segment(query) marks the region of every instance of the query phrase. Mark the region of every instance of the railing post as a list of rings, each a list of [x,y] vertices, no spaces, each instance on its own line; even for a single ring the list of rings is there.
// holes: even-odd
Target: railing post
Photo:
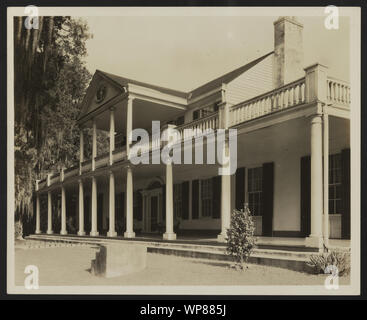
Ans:
[[[307,103],[318,102],[327,103],[327,73],[328,67],[318,63],[315,64],[310,66],[304,69],[306,73],[305,80],[305,102]]]

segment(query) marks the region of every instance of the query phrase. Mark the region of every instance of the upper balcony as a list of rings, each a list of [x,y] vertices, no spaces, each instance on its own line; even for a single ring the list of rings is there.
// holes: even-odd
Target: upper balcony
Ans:
[[[279,113],[286,110],[301,108],[319,103],[328,107],[349,112],[350,104],[350,85],[343,81],[330,77],[326,76],[322,78],[323,82],[307,79],[307,73],[306,76],[283,86],[250,99],[233,106],[227,106],[229,115],[228,124],[229,128],[237,127],[255,119],[259,119],[268,115]],[[83,161],[80,165],[69,168],[57,173],[49,174],[47,178],[38,182],[38,190],[60,183],[74,179],[80,175],[84,175],[103,168],[108,168],[110,164],[110,154],[106,153],[95,157],[94,162],[90,160]],[[207,116],[178,126],[170,126],[176,129],[181,139],[190,139],[202,134],[206,129],[211,129],[215,130],[221,128],[221,112],[215,112]],[[115,149],[112,153],[112,162],[115,164],[121,163],[128,160],[125,146]],[[156,149],[160,149],[164,146],[161,138],[150,139],[149,144],[142,149],[149,151]],[[161,134],[167,127],[167,125],[161,128]]]

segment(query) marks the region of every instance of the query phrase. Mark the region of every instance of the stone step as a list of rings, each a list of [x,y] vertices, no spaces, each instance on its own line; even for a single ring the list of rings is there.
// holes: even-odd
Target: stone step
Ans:
[[[228,262],[232,260],[230,256],[226,254],[224,245],[219,246],[211,245],[176,243],[170,242],[140,241],[129,240],[130,243],[138,244],[147,246],[147,251],[151,253],[170,255],[200,259],[224,261]],[[308,271],[311,269],[306,265],[312,252],[295,251],[285,250],[277,250],[266,248],[255,248],[248,262],[253,263],[284,268],[297,271]],[[42,241],[62,243],[68,245],[80,243],[93,245],[102,244],[128,242],[121,239],[108,239],[97,237],[93,238],[89,237],[57,236],[53,235],[32,235],[26,238],[35,241]]]

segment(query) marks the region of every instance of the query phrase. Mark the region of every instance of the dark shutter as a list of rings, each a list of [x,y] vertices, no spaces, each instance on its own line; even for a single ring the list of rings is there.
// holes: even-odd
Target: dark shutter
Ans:
[[[272,236],[273,224],[273,206],[274,184],[274,163],[273,162],[269,163],[263,163],[262,190],[262,205],[263,209],[262,214],[262,232],[264,236]]]
[[[189,182],[187,181],[182,183],[182,219],[188,220],[189,218]]]
[[[192,183],[192,219],[198,219],[199,215],[199,180],[193,180]]]
[[[193,120],[195,120],[199,118],[199,114],[200,110],[195,110],[193,113]]]
[[[212,218],[216,218],[217,219],[221,217],[221,176],[217,176],[212,178],[213,193],[212,206],[213,207]]]
[[[311,231],[311,160],[310,156],[306,156],[301,158],[301,175],[300,179],[301,185],[301,225],[301,231],[302,235],[306,237],[310,235]]]
[[[135,217],[138,221],[142,221],[142,195],[140,191],[136,191],[134,195],[136,198],[136,206],[134,208],[134,219]]]
[[[236,205],[236,209],[240,210],[244,208],[245,198],[245,169],[244,167],[242,168],[238,168],[236,171],[236,182],[235,197],[236,195],[235,201]]]
[[[342,219],[341,223],[342,227],[342,239],[350,239],[350,228],[351,224],[350,217],[350,149],[344,149],[341,154],[342,178]]]

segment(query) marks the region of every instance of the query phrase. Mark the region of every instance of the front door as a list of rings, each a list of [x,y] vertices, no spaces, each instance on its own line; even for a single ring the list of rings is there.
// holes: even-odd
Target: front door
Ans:
[[[143,193],[143,232],[153,232],[155,233],[159,231],[159,225],[162,220],[162,191],[160,187],[159,189],[147,190]]]

